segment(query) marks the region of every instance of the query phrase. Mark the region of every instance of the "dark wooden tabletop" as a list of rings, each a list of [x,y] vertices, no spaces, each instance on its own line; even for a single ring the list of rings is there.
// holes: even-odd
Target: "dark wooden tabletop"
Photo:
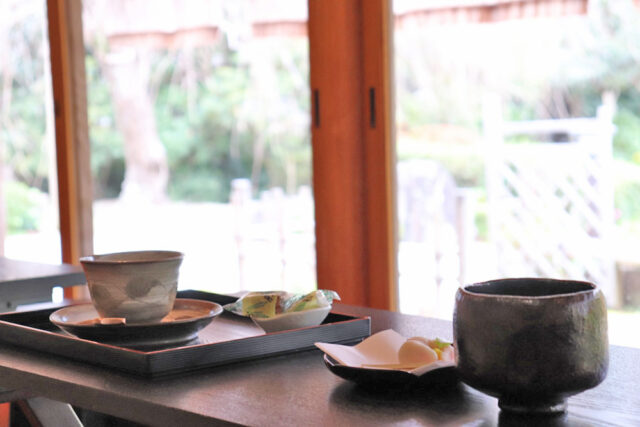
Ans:
[[[544,420],[508,417],[500,414],[496,399],[483,394],[463,385],[448,391],[422,386],[401,390],[373,390],[362,388],[333,375],[323,364],[321,351],[314,350],[210,369],[176,378],[149,380],[82,363],[6,345],[0,345],[0,386],[71,403],[77,406],[150,425],[191,426],[223,424],[316,426],[325,425],[382,425],[403,424],[437,426],[547,425],[578,426],[640,426],[640,349],[612,347],[609,375],[602,385],[570,398],[568,413],[564,416]],[[336,311],[358,315],[369,314],[372,319],[372,332],[391,328],[406,336],[437,336],[451,340],[451,322],[341,305],[336,305]]]

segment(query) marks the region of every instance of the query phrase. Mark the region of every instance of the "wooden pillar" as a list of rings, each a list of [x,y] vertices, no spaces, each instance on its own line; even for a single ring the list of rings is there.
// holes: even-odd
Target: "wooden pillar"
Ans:
[[[392,24],[393,14],[390,0],[361,1],[362,18],[363,50],[363,80],[365,84],[364,117],[364,135],[366,199],[367,221],[369,289],[368,306],[396,310],[398,306],[397,272],[396,207],[395,191],[396,187],[395,122],[393,94],[392,39],[393,31]]]
[[[1,404],[0,405],[0,427],[10,427],[10,416],[11,404],[9,403],[3,403]]]
[[[390,2],[386,0],[309,0],[309,30],[311,83],[313,167],[315,208],[318,287],[337,290],[345,303],[390,309],[397,308],[397,274],[393,191],[395,162],[392,136],[390,42]]]
[[[82,0],[47,0],[52,79],[54,102],[56,146],[56,158],[57,162],[62,262],[77,264],[80,256],[93,253],[92,231],[92,195],[87,112],[85,67],[84,66],[84,47],[82,29]]]

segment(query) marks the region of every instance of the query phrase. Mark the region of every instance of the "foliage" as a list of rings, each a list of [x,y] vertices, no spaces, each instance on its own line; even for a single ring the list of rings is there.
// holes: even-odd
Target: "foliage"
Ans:
[[[96,50],[89,49],[85,58],[85,64],[88,92],[88,116],[91,151],[91,166],[94,183],[94,198],[116,197],[120,191],[125,169],[123,140],[116,127],[109,89],[104,77],[96,56]]]
[[[310,162],[310,144],[306,129],[308,99],[299,92],[308,92],[306,77],[296,80],[296,76],[306,76],[303,64],[307,48],[299,43],[290,43],[284,48],[265,49],[260,53],[267,56],[269,69],[254,69],[258,65],[242,60],[240,52],[229,51],[222,45],[196,48],[186,60],[183,52],[176,55],[173,62],[158,76],[158,90],[155,106],[159,135],[167,150],[171,176],[168,193],[173,199],[228,202],[231,180],[237,178],[252,178],[254,187],[258,190],[276,186],[287,187],[290,171],[294,169],[296,185],[309,184],[311,179]],[[256,76],[272,73],[276,76],[272,97],[264,99],[264,92],[255,87]],[[303,122],[289,123],[283,114],[273,117],[273,111],[284,110],[285,104],[288,117],[304,116]],[[196,76],[190,87],[186,79],[188,74]],[[214,65],[210,58],[218,58]],[[164,52],[164,58],[171,54]]]
[[[616,187],[615,194],[615,203],[617,210],[618,221],[620,222],[640,220],[640,182],[636,181],[626,181]]]
[[[29,186],[19,181],[5,181],[4,185],[7,220],[7,231],[10,233],[17,233],[38,230],[41,220],[41,216],[43,201],[46,195],[37,189]]]
[[[476,206],[476,210],[474,218],[474,223],[476,230],[476,239],[479,240],[484,241],[488,240],[489,233],[488,216],[487,207],[486,203],[481,205]]]
[[[426,158],[435,160],[442,165],[451,173],[455,180],[457,186],[462,187],[482,187],[484,183],[484,159],[481,152],[476,147],[465,144],[456,144],[446,140],[429,142],[418,140],[404,139],[398,142],[398,161],[420,158]]]
[[[640,221],[640,168],[636,165],[624,159],[618,159],[614,160],[615,173],[614,177],[616,216],[617,224],[624,224],[635,221]]]
[[[304,37],[258,45],[256,56],[251,44],[238,44],[232,49],[222,41],[213,45],[175,50],[156,50],[152,52],[149,89],[154,100],[158,134],[167,151],[170,170],[169,197],[180,200],[228,201],[231,180],[240,177],[253,178],[255,192],[278,185],[292,191],[311,182],[310,142],[308,132],[308,49]],[[19,182],[5,182],[8,229],[11,233],[36,229],[41,221],[37,212],[43,194],[31,187],[47,190],[50,154],[46,142],[46,105],[48,81],[44,34],[46,17],[20,13],[21,21],[0,29],[0,38],[7,36],[11,47],[8,52],[11,67],[0,69],[0,77],[11,82],[10,92],[4,92],[6,85],[0,87],[0,134],[5,162],[5,174],[15,177]],[[94,33],[88,40],[85,62],[88,102],[88,117],[94,194],[96,198],[118,197],[125,174],[125,145],[116,123],[104,62],[109,49],[106,36]],[[257,84],[267,74],[271,75],[269,93]]]
[[[424,156],[437,159],[451,170],[459,184],[482,185],[481,172],[482,157],[476,156],[472,148],[462,154],[458,144],[433,139],[423,131],[426,125],[446,123],[470,130],[480,131],[482,121],[482,97],[485,92],[498,93],[503,99],[503,116],[505,120],[552,119],[595,116],[605,91],[612,91],[617,99],[617,112],[613,120],[617,130],[613,142],[613,153],[617,161],[616,173],[615,204],[621,221],[640,220],[640,76],[640,9],[630,0],[597,0],[590,3],[588,16],[562,17],[562,26],[549,20],[526,20],[510,27],[508,23],[473,27],[455,26],[416,30],[402,30],[402,34],[397,34],[396,64],[399,132],[399,148],[403,147],[406,134],[422,134],[422,148],[399,152],[399,158],[409,155]],[[526,55],[510,55],[509,52],[526,52]],[[621,175],[621,170],[634,172]],[[509,37],[504,37],[505,31],[509,31]]]
[[[170,186],[170,194],[173,198],[195,200],[228,200],[228,185],[225,185],[236,170],[246,170],[248,160],[246,143],[242,135],[235,135],[234,113],[239,109],[247,77],[244,69],[237,72],[229,66],[214,67],[204,80],[198,84],[195,102],[196,107],[190,114],[188,106],[188,92],[176,85],[162,85],[155,104],[159,135],[166,147],[172,176]]]
[[[13,176],[29,185],[46,191],[48,186],[47,178],[49,150],[45,133],[45,98],[50,95],[46,90],[47,80],[43,78],[45,69],[43,46],[43,31],[41,11],[29,10],[25,7],[19,22],[8,21],[0,29],[0,46],[8,44],[11,48],[1,54],[6,55],[7,68],[0,68],[0,80],[6,83],[0,86],[0,140],[3,144],[3,158],[12,160],[5,163]]]
[[[615,156],[640,165],[640,116],[627,108],[621,107],[615,117],[614,122],[617,128],[617,132],[614,138],[613,147]]]
[[[462,30],[460,26],[434,26],[396,33],[396,79],[398,128],[400,132],[398,158],[421,156],[437,159],[453,173],[459,186],[482,186],[484,177],[481,150],[477,145],[482,123],[482,97],[485,90],[499,91],[505,101],[504,116],[509,120],[594,116],[604,90],[614,91],[619,109],[615,117],[614,155],[629,169],[640,169],[640,28],[637,24],[640,14],[631,0],[609,1],[591,1],[589,16],[566,17],[547,34],[534,28],[538,23],[518,22],[507,39],[489,25]],[[223,41],[198,48],[154,51],[148,89],[154,96],[158,133],[168,153],[170,172],[169,196],[176,200],[228,201],[231,179],[242,177],[252,178],[255,191],[278,185],[291,191],[311,182],[310,145],[308,130],[308,52],[305,40],[291,39],[257,45],[238,43],[232,48]],[[42,17],[30,15],[9,29],[11,60],[14,70],[10,108],[4,110],[11,127],[1,125],[1,136],[13,175],[23,183],[45,190],[49,182],[43,101],[46,89]],[[95,34],[86,54],[91,161],[96,197],[117,197],[125,173],[124,142],[115,122],[112,103],[101,62],[108,47],[106,40]],[[616,181],[616,206],[624,220],[640,219],[640,190],[635,177]],[[425,124],[448,124],[470,132],[468,139],[458,144],[447,139],[424,137],[420,143],[407,143],[403,135],[423,133]],[[509,55],[520,50],[528,55]]]
[[[465,37],[460,37],[454,29],[445,29],[435,25],[433,29],[426,27],[413,31],[405,29],[395,33],[395,87],[398,104],[396,120],[401,134],[405,130],[412,131],[429,123],[445,123],[467,128],[479,129],[481,112],[481,91],[479,66],[465,48],[457,44]],[[466,52],[462,55],[451,55],[451,51]]]

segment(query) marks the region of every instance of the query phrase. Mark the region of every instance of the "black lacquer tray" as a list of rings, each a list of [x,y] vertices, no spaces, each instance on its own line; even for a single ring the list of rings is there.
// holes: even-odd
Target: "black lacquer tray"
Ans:
[[[49,315],[58,308],[0,314],[0,341],[22,347],[53,354],[84,362],[91,363],[146,377],[158,377],[187,372],[226,364],[313,349],[315,342],[355,343],[370,335],[370,317],[357,317],[331,312],[321,325],[272,333],[266,333],[247,318],[225,312],[200,331],[198,338],[188,343],[173,347],[162,347],[144,350],[109,344],[78,338],[63,331],[49,321]],[[178,297],[211,301],[222,305],[236,301],[235,297],[193,290],[178,291]]]

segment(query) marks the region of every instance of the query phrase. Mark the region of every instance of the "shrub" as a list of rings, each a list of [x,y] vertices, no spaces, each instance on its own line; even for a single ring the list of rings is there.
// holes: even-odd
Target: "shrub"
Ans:
[[[41,219],[42,205],[45,194],[35,188],[30,187],[21,182],[15,181],[9,181],[4,183],[4,187],[7,210],[7,231],[11,234],[38,230]]]
[[[613,145],[614,155],[619,158],[632,159],[637,163],[636,159],[640,159],[640,118],[630,110],[626,108],[620,108],[615,117],[614,122],[617,127],[617,131],[614,137]]]
[[[630,162],[618,159],[614,161],[613,169],[615,174],[614,177],[614,193],[615,199],[616,219],[619,224],[627,222],[640,220],[640,166]]]

